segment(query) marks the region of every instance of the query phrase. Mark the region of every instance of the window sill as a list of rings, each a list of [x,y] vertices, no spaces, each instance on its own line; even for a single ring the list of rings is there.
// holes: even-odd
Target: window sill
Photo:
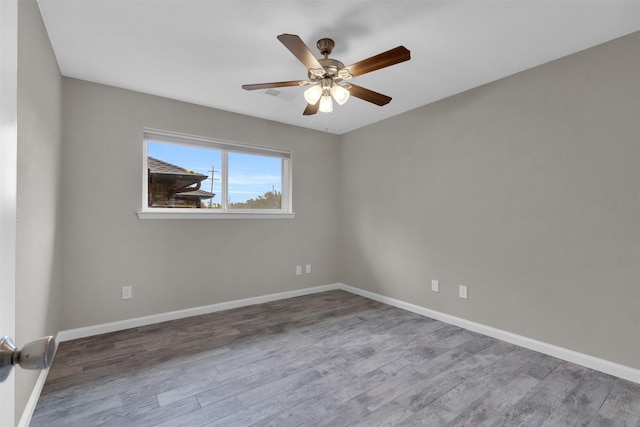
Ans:
[[[295,219],[295,213],[269,212],[241,212],[236,213],[230,212],[202,212],[178,211],[166,211],[141,211],[137,212],[138,218],[142,220],[153,219]]]

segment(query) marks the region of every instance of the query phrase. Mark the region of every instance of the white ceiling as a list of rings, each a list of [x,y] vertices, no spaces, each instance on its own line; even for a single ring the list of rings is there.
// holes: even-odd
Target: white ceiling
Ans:
[[[308,128],[340,134],[627,34],[640,30],[640,2],[615,0],[523,1],[454,0],[442,1],[325,1],[103,0],[37,0],[63,75]],[[353,83],[393,97],[391,104],[381,107],[353,98],[329,115],[301,116],[306,105],[301,87],[281,88],[277,96],[241,89],[241,84],[306,79],[306,69],[275,37],[283,33],[298,34],[318,57],[316,40],[330,36],[336,44],[331,56],[348,65],[400,45],[412,51],[410,61],[354,78]]]

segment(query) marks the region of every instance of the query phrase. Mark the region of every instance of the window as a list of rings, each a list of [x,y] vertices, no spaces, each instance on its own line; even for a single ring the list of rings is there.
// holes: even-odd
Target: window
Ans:
[[[137,213],[141,219],[156,218],[293,218],[291,207],[291,163],[289,151],[241,144],[201,137],[190,136],[161,131],[144,130],[143,191],[142,211]]]

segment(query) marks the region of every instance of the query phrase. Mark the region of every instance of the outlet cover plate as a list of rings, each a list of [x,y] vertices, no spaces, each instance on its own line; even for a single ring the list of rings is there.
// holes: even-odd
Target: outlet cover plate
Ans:
[[[431,283],[431,290],[434,292],[439,292],[439,281],[437,280],[432,280]]]
[[[463,299],[468,299],[468,297],[467,286],[463,285],[460,285],[459,288],[459,297]]]

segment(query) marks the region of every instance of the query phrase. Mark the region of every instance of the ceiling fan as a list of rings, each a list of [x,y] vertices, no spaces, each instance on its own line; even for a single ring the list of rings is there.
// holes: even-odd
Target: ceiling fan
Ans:
[[[317,41],[317,46],[324,58],[317,59],[299,36],[290,34],[282,34],[276,37],[308,70],[308,80],[300,80],[242,85],[243,90],[251,90],[297,86],[311,86],[303,93],[308,105],[302,114],[312,115],[318,112],[333,112],[332,96],[339,105],[343,105],[351,95],[380,106],[388,104],[393,98],[345,81],[364,74],[409,60],[411,52],[402,45],[345,67],[343,63],[328,57],[335,44],[331,38],[323,38]]]

